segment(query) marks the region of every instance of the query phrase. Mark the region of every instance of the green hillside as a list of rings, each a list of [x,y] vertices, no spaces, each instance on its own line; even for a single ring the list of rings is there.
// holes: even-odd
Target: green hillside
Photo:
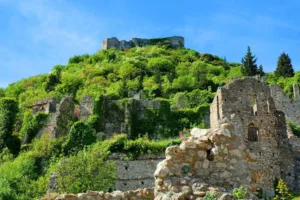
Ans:
[[[40,198],[47,192],[49,179],[52,173],[56,171],[57,179],[57,191],[61,193],[78,193],[88,190],[110,190],[113,186],[116,179],[115,172],[115,165],[113,161],[108,162],[104,161],[110,154],[118,152],[126,154],[128,160],[144,154],[161,152],[168,146],[180,143],[179,131],[195,126],[206,127],[202,120],[193,120],[193,116],[198,115],[207,110],[211,102],[218,87],[228,83],[231,78],[242,77],[241,64],[229,62],[220,57],[205,53],[200,53],[190,49],[180,48],[173,49],[166,45],[157,45],[145,47],[135,47],[125,51],[112,49],[108,50],[102,50],[92,55],[75,56],[70,58],[66,66],[58,65],[53,67],[52,71],[47,74],[39,75],[21,80],[11,84],[6,89],[0,89],[0,199],[6,200],[10,199],[25,200]],[[110,139],[96,141],[92,118],[85,123],[75,119],[69,123],[70,130],[64,138],[51,139],[46,135],[39,139],[34,138],[47,116],[40,113],[34,115],[25,107],[42,98],[55,97],[59,100],[66,95],[73,97],[78,106],[79,102],[84,95],[90,95],[96,100],[101,94],[115,100],[127,99],[142,90],[146,99],[155,99],[169,103],[175,115],[177,127],[171,130],[172,134],[168,133],[162,134],[154,141],[151,135],[145,134],[135,138],[129,138],[125,135],[117,135]],[[294,76],[289,78],[277,77],[272,73],[267,73],[267,81],[281,86],[288,95],[292,97],[292,85],[295,81],[300,85],[300,72],[296,72]],[[24,136],[30,137],[32,142],[21,143]]]

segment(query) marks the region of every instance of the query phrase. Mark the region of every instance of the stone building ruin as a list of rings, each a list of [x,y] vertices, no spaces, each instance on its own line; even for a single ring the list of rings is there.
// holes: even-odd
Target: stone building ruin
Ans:
[[[292,100],[287,96],[284,93],[282,89],[277,85],[270,85],[271,95],[274,100],[277,110],[280,110],[285,113],[286,117],[287,120],[290,121],[294,122],[295,124],[300,125],[300,112],[299,114],[300,103],[299,88],[296,82],[293,86],[293,90],[294,94],[293,100]]]
[[[140,156],[134,160],[125,160],[126,156],[121,154],[115,155],[114,154],[109,157],[109,160],[116,160],[116,171],[118,179],[115,185],[115,189],[121,191],[126,191],[135,189],[140,188],[154,188],[154,179],[153,174],[156,168],[157,164],[165,158],[164,152],[161,153],[144,155]]]
[[[286,122],[285,113],[281,111],[275,102],[274,93],[271,86],[255,78],[247,78],[243,79],[238,79],[225,86],[219,88],[211,106],[211,129],[193,129],[192,136],[183,141],[179,147],[175,146],[167,148],[166,153],[166,159],[158,164],[155,174],[155,199],[161,199],[171,193],[174,199],[190,199],[198,196],[203,197],[212,186],[219,198],[226,192],[231,192],[233,188],[243,185],[253,194],[257,194],[261,191],[265,197],[272,197],[274,194],[274,182],[276,178],[283,178],[291,190],[299,190],[300,187],[299,182],[300,177],[299,168],[299,148],[300,140],[292,134]],[[254,196],[249,199],[256,199]]]
[[[108,38],[102,41],[102,49],[109,49],[114,47],[115,48],[118,50],[123,49],[128,49],[136,46],[140,47],[158,44],[158,43],[162,42],[169,41],[171,45],[173,48],[180,47],[184,47],[184,38],[180,36],[171,36],[173,37],[159,38],[146,39],[138,38],[134,38],[128,41],[122,40],[119,41],[116,37]]]
[[[74,103],[72,98],[70,97],[63,97],[59,104],[58,105],[55,98],[49,98],[36,101],[33,105],[25,107],[31,109],[32,109],[33,114],[35,114],[39,112],[43,112],[47,114],[48,114],[47,122],[46,122],[45,126],[41,129],[37,135],[37,137],[41,137],[42,134],[46,133],[50,134],[51,138],[57,138],[63,136],[65,136],[68,132],[68,127],[67,127],[69,120],[71,121],[74,117]]]
[[[287,122],[290,120],[299,125],[298,109],[300,108],[299,91],[298,87],[294,84],[294,100],[290,100],[278,86],[269,85],[259,78],[234,79],[230,84],[218,88],[210,109],[210,129],[202,129],[194,128],[190,137],[184,139],[180,146],[171,146],[166,149],[165,156],[161,156],[157,159],[153,157],[141,158],[132,162],[117,158],[117,173],[118,179],[116,186],[117,191],[112,193],[94,192],[89,191],[80,195],[73,195],[74,199],[83,199],[79,196],[86,195],[86,199],[91,196],[110,200],[128,198],[133,197],[137,199],[193,199],[202,198],[210,191],[215,193],[218,199],[232,199],[231,190],[242,185],[249,190],[247,199],[258,199],[254,195],[261,194],[265,197],[272,197],[274,193],[274,180],[282,177],[291,190],[300,190],[300,139],[293,134]],[[87,97],[82,101],[81,114],[82,119],[87,119],[93,112],[92,99]],[[154,172],[155,181],[151,184],[150,171]],[[126,190],[130,190],[144,187],[148,189],[138,189],[134,191],[120,192]],[[111,104],[118,103],[111,100]],[[63,195],[59,199],[66,199]],[[144,170],[145,165],[148,169]],[[152,187],[154,183],[154,192]]]

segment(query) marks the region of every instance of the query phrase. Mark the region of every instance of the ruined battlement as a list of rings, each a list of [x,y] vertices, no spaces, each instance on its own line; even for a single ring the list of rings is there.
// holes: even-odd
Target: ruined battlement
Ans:
[[[173,37],[159,38],[146,39],[142,38],[132,38],[132,39],[128,41],[122,40],[118,40],[116,37],[108,38],[102,41],[102,49],[109,49],[114,47],[115,48],[119,50],[120,49],[127,49],[138,46],[139,47],[140,47],[159,44],[159,43],[170,42],[170,43],[173,48],[180,47],[184,47],[184,38],[180,36],[171,36]]]

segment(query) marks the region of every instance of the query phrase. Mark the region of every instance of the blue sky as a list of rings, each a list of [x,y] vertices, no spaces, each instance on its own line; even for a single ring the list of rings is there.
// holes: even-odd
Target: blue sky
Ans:
[[[26,77],[49,72],[55,64],[66,64],[70,56],[87,53],[92,54],[101,48],[101,43],[104,38],[115,36],[120,39],[130,39],[134,37],[151,38],[178,35],[185,37],[185,45],[202,53],[206,52],[227,58],[228,61],[240,62],[246,51],[248,44],[258,59],[258,64],[262,64],[267,72],[274,71],[278,57],[283,51],[290,55],[295,70],[300,70],[300,28],[298,20],[300,19],[300,1],[295,0],[285,1],[274,0],[270,1],[246,0],[195,0],[191,1],[183,0],[83,0],[0,0],[0,87],[5,87],[10,83]]]

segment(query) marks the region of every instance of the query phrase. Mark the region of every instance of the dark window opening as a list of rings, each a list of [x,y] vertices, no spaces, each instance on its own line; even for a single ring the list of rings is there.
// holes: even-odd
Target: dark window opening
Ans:
[[[258,128],[254,126],[255,125],[251,123],[250,125],[249,123],[248,130],[248,140],[251,141],[258,141]]]
[[[208,149],[207,152],[207,160],[212,161],[214,160],[214,155],[213,155],[211,150],[213,149]]]

